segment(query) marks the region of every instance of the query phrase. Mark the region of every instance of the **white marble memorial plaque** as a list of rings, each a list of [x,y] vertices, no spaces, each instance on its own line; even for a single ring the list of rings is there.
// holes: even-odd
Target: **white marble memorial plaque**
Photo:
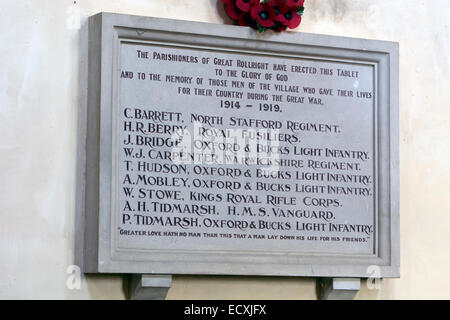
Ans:
[[[87,181],[94,191],[87,197],[88,223],[86,240],[97,244],[86,248],[89,272],[232,274],[330,276],[369,276],[367,268],[372,265],[379,266],[380,276],[398,276],[397,154],[396,91],[397,45],[385,42],[309,35],[292,34],[263,37],[243,28],[116,15],[104,14],[93,18],[91,24],[91,42],[103,41],[91,50],[90,108],[101,109],[92,112],[91,127],[99,127],[100,136],[88,139],[88,162],[98,163],[99,181]],[[90,160],[89,145],[98,153],[99,159]],[[98,213],[88,213],[91,207],[98,208]]]

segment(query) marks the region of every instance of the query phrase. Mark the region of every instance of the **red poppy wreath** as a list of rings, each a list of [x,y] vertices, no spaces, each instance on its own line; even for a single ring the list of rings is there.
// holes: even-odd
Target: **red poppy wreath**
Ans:
[[[221,0],[225,6],[225,10],[230,18],[234,20],[241,26],[249,26],[260,32],[270,29],[279,32],[286,30],[288,28],[293,29],[299,26],[301,22],[301,17],[304,10],[304,0]]]

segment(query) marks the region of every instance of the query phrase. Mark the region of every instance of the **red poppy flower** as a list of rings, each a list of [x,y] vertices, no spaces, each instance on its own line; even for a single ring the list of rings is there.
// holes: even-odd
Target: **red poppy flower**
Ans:
[[[254,28],[256,28],[256,26],[255,22],[251,17],[250,13],[248,12],[242,12],[239,19],[238,20],[238,24],[241,26],[246,26]]]
[[[251,16],[252,18],[257,20],[257,22],[261,27],[268,28],[272,27],[274,25],[274,21],[270,18],[270,12],[272,8],[269,3],[262,4],[260,3],[256,3],[251,9]]]
[[[304,5],[304,0],[286,0],[286,4],[290,7],[303,7]]]
[[[252,6],[258,2],[260,1],[258,0],[236,0],[236,5],[241,11],[245,12],[249,12]]]
[[[300,25],[302,17],[296,12],[295,11],[291,11],[285,14],[286,20],[287,21],[285,24],[288,28],[293,29],[297,28]]]
[[[221,0],[224,4],[228,4],[234,0]]]
[[[286,3],[285,0],[270,0],[269,2],[271,6],[269,11],[270,17],[273,21],[281,22],[285,20],[283,16],[283,12],[288,12],[289,8]]]
[[[292,29],[296,28],[301,22],[301,17],[297,12],[297,8],[295,7],[281,6],[280,9],[280,13],[278,16],[277,21],[278,21],[289,28]]]
[[[279,32],[285,31],[287,28],[286,26],[280,23],[277,23],[273,28],[274,31]]]
[[[229,17],[234,20],[238,20],[241,14],[241,12],[236,6],[233,2],[234,1],[229,1],[231,2],[225,5],[225,9]]]

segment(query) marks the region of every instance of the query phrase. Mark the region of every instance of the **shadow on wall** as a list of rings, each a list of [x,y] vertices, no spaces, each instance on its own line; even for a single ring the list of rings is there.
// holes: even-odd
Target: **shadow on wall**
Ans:
[[[221,22],[225,24],[234,25],[234,21],[230,18],[229,17],[225,11],[224,6],[224,4],[219,0],[210,0],[212,4],[212,8],[214,6],[214,2],[219,16],[222,21]]]
[[[84,237],[85,199],[86,149],[87,115],[88,75],[89,73],[88,66],[88,18],[82,24],[79,30],[78,57],[78,108],[77,139],[76,192],[74,234],[74,264],[80,267],[83,273]],[[111,286],[118,287],[118,283],[122,282],[123,297],[126,298],[128,281],[121,275],[100,275],[92,274],[90,275],[85,275],[86,284],[89,297],[95,299],[101,299],[116,298],[121,294],[117,292],[111,292]]]
[[[197,300],[237,300],[242,299],[263,300],[267,299],[290,300],[313,300],[317,299],[315,288],[316,282],[314,278],[263,276],[216,276],[194,275],[174,275],[172,287],[169,291],[167,297],[168,300],[188,299]]]

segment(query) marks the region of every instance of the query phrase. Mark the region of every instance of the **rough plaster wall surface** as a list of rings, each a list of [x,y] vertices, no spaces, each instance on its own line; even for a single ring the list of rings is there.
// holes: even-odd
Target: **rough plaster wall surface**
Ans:
[[[216,23],[230,23],[217,0],[39,0],[3,0],[0,4],[0,173],[0,298],[105,299],[125,299],[125,283],[120,276],[82,276],[80,290],[67,289],[71,282],[67,268],[80,262],[79,246],[83,193],[84,153],[87,64],[87,17],[102,11]],[[359,0],[307,0],[302,26],[296,31],[394,41],[400,42],[400,119],[401,217],[401,279],[383,280],[379,290],[369,290],[364,283],[356,299],[380,299],[449,298],[450,234],[450,125],[450,2],[446,0],[415,1],[413,6],[408,0],[379,1]],[[176,276],[167,299],[316,299],[315,280],[293,278]]]

